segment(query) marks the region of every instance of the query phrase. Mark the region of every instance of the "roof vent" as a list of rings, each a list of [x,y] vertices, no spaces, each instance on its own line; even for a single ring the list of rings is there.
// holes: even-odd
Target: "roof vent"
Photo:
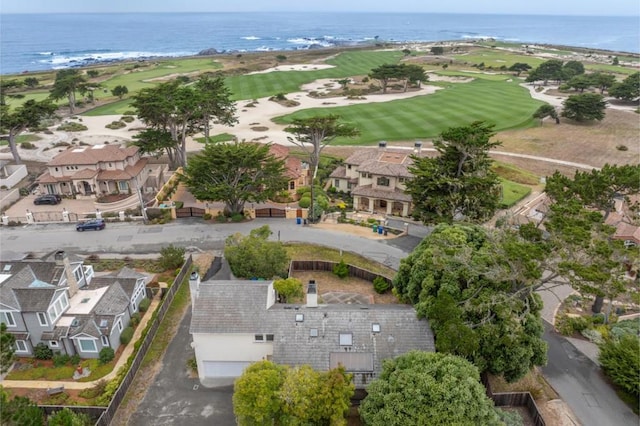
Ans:
[[[387,142],[385,141],[379,141],[378,146],[378,148],[382,150],[386,150],[387,146]]]

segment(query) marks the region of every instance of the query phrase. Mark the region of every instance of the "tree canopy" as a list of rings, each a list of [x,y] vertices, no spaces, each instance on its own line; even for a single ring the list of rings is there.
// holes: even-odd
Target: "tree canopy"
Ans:
[[[367,388],[367,395],[360,405],[360,413],[364,423],[368,426],[442,425],[500,425],[501,423],[492,401],[487,397],[485,387],[481,384],[477,368],[463,358],[447,354],[413,351],[384,362],[380,377],[372,382]]]
[[[9,147],[15,162],[18,164],[22,163],[17,147],[16,139],[22,133],[30,128],[38,126],[43,119],[52,116],[57,108],[49,99],[41,101],[28,100],[23,104],[12,110],[10,109],[9,105],[3,104],[0,105],[0,131],[8,133],[8,139]]]
[[[246,203],[251,202],[257,203],[266,201],[282,190],[286,188],[288,180],[285,174],[285,162],[270,152],[270,144],[239,142],[232,143],[208,143],[202,151],[191,158],[190,162],[184,169],[182,178],[193,195],[199,200],[216,201],[221,201],[225,203],[225,212],[229,215],[242,214]]]
[[[489,231],[479,226],[447,225],[441,224],[403,260],[393,282],[395,292],[403,301],[413,304],[420,317],[428,317],[435,336],[437,351],[461,355],[473,362],[480,370],[503,376],[507,381],[514,381],[525,375],[532,367],[546,363],[546,345],[541,338],[543,331],[540,315],[542,302],[534,290],[553,276],[542,278],[549,249],[534,228],[522,227],[522,233],[504,229]]]
[[[561,115],[564,117],[580,122],[591,121],[595,120],[600,121],[605,117],[606,102],[602,95],[593,93],[583,93],[585,94],[571,95],[563,102],[564,108]]]
[[[625,78],[622,82],[618,83],[612,84],[608,91],[609,95],[619,99],[630,101],[640,97],[640,72],[635,72],[637,73],[632,74]]]
[[[283,300],[284,303],[292,303],[292,301],[304,296],[303,287],[301,281],[295,278],[291,277],[285,279],[281,279],[274,281],[274,288],[278,294]]]
[[[59,70],[56,74],[55,80],[51,89],[50,90],[50,98],[54,100],[58,100],[66,97],[68,100],[70,113],[73,114],[75,110],[76,103],[75,92],[83,90],[82,86],[88,80],[81,74],[80,70],[71,68],[72,69],[65,69]]]
[[[11,334],[7,332],[7,326],[3,321],[0,325],[0,374],[6,373],[13,364],[15,360],[15,337]]]
[[[534,112],[533,117],[539,119],[542,126],[542,122],[546,117],[550,117],[555,119],[557,125],[559,122],[559,118],[555,107],[549,104],[542,105]]]
[[[406,64],[384,64],[371,70],[369,77],[378,80],[382,87],[383,93],[386,93],[390,81],[404,81],[404,91],[407,90],[409,82],[414,83],[428,80],[428,77],[422,66],[414,64]]]
[[[174,169],[187,164],[186,151],[186,137],[207,128],[211,120],[228,125],[232,125],[236,122],[235,113],[235,104],[230,101],[230,93],[220,79],[210,79],[205,76],[191,86],[186,86],[177,80],[160,84],[150,88],[143,89],[133,96],[132,106],[137,109],[139,118],[148,126],[150,131],[140,133],[135,144],[140,147],[143,153],[157,154],[164,151],[168,156],[170,161],[170,167]]]
[[[521,73],[529,70],[532,68],[529,64],[525,63],[516,62],[507,69],[510,71],[515,72],[518,77]]]
[[[292,368],[277,365],[269,361],[260,361],[249,366],[235,382],[233,399],[234,411],[240,425],[270,424],[275,425],[302,425],[315,424],[346,425],[345,417],[350,406],[350,399],[354,392],[354,386],[351,381],[351,376],[341,367],[325,372],[317,372],[307,365]]]
[[[290,260],[286,250],[280,241],[269,241],[268,238],[272,233],[268,225],[251,230],[249,235],[245,236],[238,233],[230,236],[226,239],[224,253],[225,257],[228,261],[233,274],[237,277],[246,279],[255,278],[274,279],[272,278],[286,277]]]
[[[475,222],[483,221],[492,216],[499,206],[501,194],[501,187],[497,175],[489,169],[492,161],[488,154],[490,149],[500,145],[500,142],[493,142],[489,139],[494,135],[493,126],[482,122],[475,122],[468,126],[448,128],[433,143],[439,155],[435,158],[412,156],[413,162],[409,169],[413,177],[406,185],[406,192],[412,197],[414,208],[414,216],[426,223],[449,222],[460,220]]]
[[[563,61],[556,59],[552,59],[542,63],[537,67],[529,72],[529,74],[526,79],[527,82],[533,82],[543,80],[545,86],[549,80],[554,80],[558,82],[562,81],[564,76],[563,71]]]

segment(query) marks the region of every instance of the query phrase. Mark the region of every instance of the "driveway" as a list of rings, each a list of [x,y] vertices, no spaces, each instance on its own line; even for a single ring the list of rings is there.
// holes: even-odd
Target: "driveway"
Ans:
[[[161,369],[149,387],[144,398],[140,403],[135,413],[130,417],[128,425],[139,426],[155,425],[190,426],[236,426],[232,403],[233,386],[213,388],[202,387],[198,379],[189,377],[186,365],[187,360],[194,357],[194,350],[190,347],[191,339],[189,329],[192,311],[188,309],[177,331],[176,335],[169,345],[163,357]]]

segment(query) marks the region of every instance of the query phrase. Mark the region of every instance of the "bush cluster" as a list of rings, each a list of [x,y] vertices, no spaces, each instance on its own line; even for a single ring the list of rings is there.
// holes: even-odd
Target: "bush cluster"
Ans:
[[[125,345],[129,343],[131,340],[133,336],[134,331],[132,327],[126,327],[122,332],[120,336],[120,340],[121,344]]]
[[[349,272],[348,265],[343,261],[345,260],[341,259],[340,262],[333,267],[333,273],[337,276],[342,279],[346,278],[349,274]]]
[[[36,359],[43,360],[48,360],[53,358],[53,352],[45,343],[41,342],[36,345],[34,349],[34,356]]]
[[[374,289],[378,294],[382,294],[388,291],[390,287],[390,285],[388,281],[382,277],[381,276],[377,276],[373,281],[373,285]]]
[[[110,347],[103,347],[99,353],[99,360],[102,365],[106,364],[113,360],[115,358],[115,354],[114,350]]]
[[[151,300],[147,298],[145,298],[140,302],[139,307],[139,311],[142,312],[146,312],[148,309],[151,303]]]

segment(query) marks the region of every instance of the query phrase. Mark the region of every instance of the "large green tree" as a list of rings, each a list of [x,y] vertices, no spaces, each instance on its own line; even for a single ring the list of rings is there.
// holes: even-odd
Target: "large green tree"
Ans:
[[[27,397],[16,396],[10,400],[6,391],[0,386],[0,423],[4,426],[45,426],[45,415],[42,409]]]
[[[531,67],[529,64],[525,63],[516,62],[508,68],[508,70],[516,73],[516,76],[520,76],[521,73],[527,71],[531,69]]]
[[[383,64],[371,70],[368,77],[375,79],[379,81],[381,85],[383,93],[386,93],[388,86],[389,82],[394,81],[404,80],[406,76],[405,64]]]
[[[622,82],[611,85],[610,89],[608,91],[609,95],[619,99],[622,99],[628,101],[632,101],[640,96],[640,72],[635,72],[637,73],[632,74],[625,78]]]
[[[227,89],[213,80],[204,77],[192,86],[185,86],[179,81],[172,81],[142,90],[132,97],[132,105],[138,110],[138,116],[154,133],[140,135],[135,144],[141,147],[143,152],[152,153],[154,149],[160,148],[165,152],[172,152],[174,157],[170,156],[170,167],[175,168],[186,165],[186,137],[203,130],[206,124],[207,128],[211,120],[228,125],[233,125],[236,119],[233,115],[235,109],[229,99],[230,95]],[[167,141],[172,142],[167,147]],[[161,139],[159,143],[156,138]]]
[[[303,119],[294,119],[291,125],[286,127],[285,131],[294,135],[287,138],[290,142],[302,148],[308,155],[311,174],[311,208],[309,217],[314,220],[317,216],[314,212],[315,205],[314,200],[314,186],[321,154],[324,148],[333,141],[336,137],[345,137],[349,138],[357,136],[360,133],[358,129],[347,123],[340,122],[340,116],[331,114],[324,116],[316,116]]]
[[[5,374],[13,364],[15,360],[15,337],[11,334],[7,332],[7,326],[4,322],[0,324],[0,374]]]
[[[87,414],[81,413],[77,413],[73,411],[69,408],[66,407],[61,410],[55,412],[48,416],[47,423],[48,426],[91,426],[95,424]]]
[[[478,369],[461,357],[445,354],[413,351],[389,360],[385,360],[380,376],[367,387],[367,395],[360,405],[360,414],[366,426],[445,425],[502,425],[492,402],[487,396],[485,388],[480,382]]]
[[[8,144],[14,160],[18,165],[22,163],[17,147],[16,139],[19,135],[28,129],[38,126],[43,119],[52,116],[57,108],[50,100],[37,101],[33,100],[28,100],[23,104],[12,110],[9,105],[4,104],[0,105],[0,131],[8,134]]]
[[[283,161],[270,152],[269,144],[238,142],[231,143],[212,143],[206,144],[205,148],[191,159],[189,164],[184,168],[183,180],[195,197],[200,200],[215,201],[221,201],[225,203],[225,211],[228,215],[242,214],[246,203],[251,202],[257,203],[266,201],[282,190],[286,188],[288,180],[285,174],[285,166]]]
[[[394,291],[403,301],[414,305],[420,317],[428,317],[434,332],[437,350],[462,356],[473,362],[480,370],[503,376],[507,381],[514,381],[525,375],[532,367],[546,363],[546,345],[542,339],[543,329],[540,314],[542,303],[534,289],[556,277],[552,274],[544,277],[549,249],[538,230],[529,226],[522,227],[522,232],[501,229],[490,231],[479,226],[443,225],[438,226],[411,254],[401,261],[400,267],[393,281]]]
[[[556,120],[556,124],[559,124],[559,118],[555,107],[549,104],[542,105],[534,112],[533,117],[539,119],[542,126],[543,118],[550,117]]]
[[[595,120],[600,121],[605,117],[606,102],[602,95],[593,93],[583,93],[585,94],[571,95],[563,102],[564,108],[561,114],[564,117],[580,122],[591,121]]]
[[[587,75],[592,80],[592,85],[596,87],[600,90],[600,94],[604,94],[604,91],[611,87],[615,82],[615,76],[612,74],[601,72],[596,72]]]
[[[563,68],[563,61],[556,59],[552,59],[542,63],[537,67],[530,72],[526,79],[527,82],[533,82],[541,80],[543,81],[546,86],[549,80],[554,80],[558,82],[562,81],[564,77]]]
[[[354,386],[351,381],[351,376],[341,367],[323,373],[315,371],[307,365],[291,368],[277,365],[269,361],[260,361],[248,367],[235,382],[233,399],[234,411],[240,425],[274,425],[278,426],[291,425],[330,425],[334,426],[346,425],[345,417],[350,406],[350,399],[354,392]]]
[[[281,277],[286,277],[290,259],[285,248],[280,241],[273,241],[267,240],[272,233],[268,225],[264,226],[251,230],[248,236],[237,233],[228,237],[225,242],[224,254],[229,263],[231,270],[236,277],[249,279],[254,278],[274,279]]]
[[[449,222],[460,220],[475,222],[483,221],[492,216],[499,206],[501,193],[501,187],[497,175],[489,169],[492,162],[488,150],[500,145],[500,142],[490,140],[494,134],[492,125],[481,122],[475,122],[468,126],[448,128],[433,143],[439,155],[435,158],[412,156],[414,163],[408,168],[414,177],[406,184],[406,191],[412,198],[415,217],[426,223]]]
[[[70,113],[73,114],[75,110],[76,102],[76,91],[79,91],[87,81],[79,69],[64,69],[58,71],[56,74],[55,80],[51,89],[50,90],[50,99],[57,100],[67,97],[68,101]]]

